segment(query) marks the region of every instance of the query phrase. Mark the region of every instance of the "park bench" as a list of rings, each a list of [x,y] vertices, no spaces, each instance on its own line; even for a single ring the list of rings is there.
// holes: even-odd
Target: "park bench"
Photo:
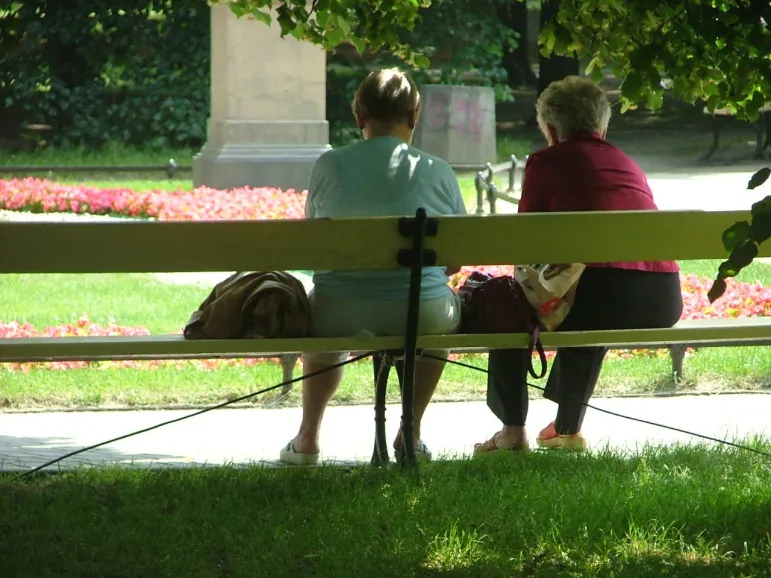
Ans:
[[[426,218],[420,210],[416,217],[300,220],[184,222],[0,222],[0,273],[135,273],[274,270],[411,268],[411,301],[406,337],[371,337],[217,340],[186,340],[180,335],[18,338],[0,338],[0,362],[131,359],[234,358],[318,351],[356,351],[376,353],[372,358],[382,364],[383,353],[403,355],[404,373],[402,414],[408,451],[411,447],[412,378],[416,351],[432,348],[479,352],[495,348],[527,348],[529,336],[522,334],[416,336],[420,267],[428,265],[490,265],[518,263],[715,259],[725,256],[720,233],[734,222],[750,218],[747,212],[647,211],[564,213]],[[692,346],[771,345],[771,318],[684,321],[669,329],[570,332],[542,334],[544,348],[604,345],[614,348],[645,349]],[[385,438],[385,384],[380,382],[376,394],[376,440],[373,464],[389,461]],[[771,245],[764,244],[760,256],[771,256]],[[414,464],[414,452],[407,452],[406,459]]]
[[[768,160],[765,150],[771,146],[771,102],[761,108],[758,120],[750,123],[756,134],[756,144],[753,159],[758,160]],[[727,119],[735,116],[735,112],[730,108],[725,108],[717,109],[711,113],[705,106],[702,113],[713,116],[712,128],[713,142],[710,148],[703,156],[699,158],[699,162],[708,162],[715,154],[722,157],[721,140],[721,135],[724,124]]]

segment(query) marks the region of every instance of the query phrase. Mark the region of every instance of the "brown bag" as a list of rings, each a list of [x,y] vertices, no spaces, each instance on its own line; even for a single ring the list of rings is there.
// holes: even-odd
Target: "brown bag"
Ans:
[[[540,325],[535,311],[518,282],[511,276],[494,277],[475,270],[458,290],[462,305],[461,333],[527,333],[530,337],[529,351],[531,360],[528,369],[530,375],[537,379],[544,377],[547,367],[545,353],[540,340]],[[539,374],[534,371],[532,360],[532,351],[537,351],[541,367]]]

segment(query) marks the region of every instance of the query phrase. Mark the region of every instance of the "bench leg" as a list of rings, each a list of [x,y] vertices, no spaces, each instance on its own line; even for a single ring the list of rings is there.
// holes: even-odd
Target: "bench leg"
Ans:
[[[283,374],[283,382],[290,382],[294,377],[294,369],[299,356],[295,354],[290,354],[286,355],[282,355],[280,358]],[[282,395],[286,395],[291,391],[293,384],[291,383],[286,383],[282,389]]]
[[[425,209],[421,208],[416,211],[416,217],[411,222],[411,229],[405,227],[401,234],[408,235],[412,238],[412,246],[406,255],[402,251],[397,257],[397,261],[400,265],[410,267],[409,297],[405,335],[404,362],[402,393],[402,418],[401,425],[403,450],[400,454],[402,461],[402,466],[407,465],[417,468],[413,422],[413,403],[415,368],[421,299],[421,290],[422,274],[426,255],[424,251],[424,243],[428,230],[428,219]]]
[[[375,440],[373,453],[371,464],[375,466],[382,466],[388,464],[390,460],[385,428],[386,416],[386,403],[387,387],[390,370],[390,362],[385,352],[378,352],[372,358],[373,364],[375,388]]]
[[[672,375],[673,379],[676,384],[683,379],[683,370],[685,353],[688,345],[676,344],[678,345],[671,345],[669,349],[672,363]]]
[[[721,149],[721,135],[724,119],[723,115],[717,115],[713,117],[713,143],[707,153],[698,159],[698,162],[708,162],[715,155],[725,160],[724,156]]]

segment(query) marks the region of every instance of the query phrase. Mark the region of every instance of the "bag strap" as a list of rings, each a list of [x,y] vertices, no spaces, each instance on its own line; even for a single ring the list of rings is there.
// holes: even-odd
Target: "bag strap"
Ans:
[[[535,379],[541,379],[546,375],[547,367],[547,362],[544,349],[540,339],[540,330],[537,325],[533,330],[530,336],[530,341],[528,350],[529,356],[528,373]],[[541,368],[540,373],[536,374],[533,364],[532,355],[534,350],[537,351]]]

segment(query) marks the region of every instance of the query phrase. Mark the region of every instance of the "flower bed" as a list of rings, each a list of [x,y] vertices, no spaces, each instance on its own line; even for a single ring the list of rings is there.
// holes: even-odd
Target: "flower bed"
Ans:
[[[0,370],[28,372],[31,368],[38,368],[54,370],[94,367],[105,369],[134,368],[151,369],[167,366],[178,367],[192,367],[203,370],[217,369],[224,366],[243,365],[249,366],[270,361],[278,361],[278,359],[258,358],[247,359],[212,359],[190,360],[122,360],[91,362],[87,361],[69,361],[38,363],[10,363],[0,364]],[[151,334],[146,328],[135,326],[122,326],[112,323],[104,326],[91,321],[84,315],[73,323],[47,327],[40,331],[30,324],[21,324],[17,322],[0,323],[0,338],[68,337],[137,336]]]
[[[163,221],[196,220],[300,219],[304,217],[304,206],[307,193],[266,187],[256,188],[244,187],[231,190],[219,190],[206,187],[199,187],[191,191],[178,190],[172,191],[159,190],[146,192],[137,192],[126,188],[100,189],[83,184],[75,185],[66,185],[44,179],[26,178],[8,180],[0,179],[0,209],[41,213],[62,212],[155,219]]]

